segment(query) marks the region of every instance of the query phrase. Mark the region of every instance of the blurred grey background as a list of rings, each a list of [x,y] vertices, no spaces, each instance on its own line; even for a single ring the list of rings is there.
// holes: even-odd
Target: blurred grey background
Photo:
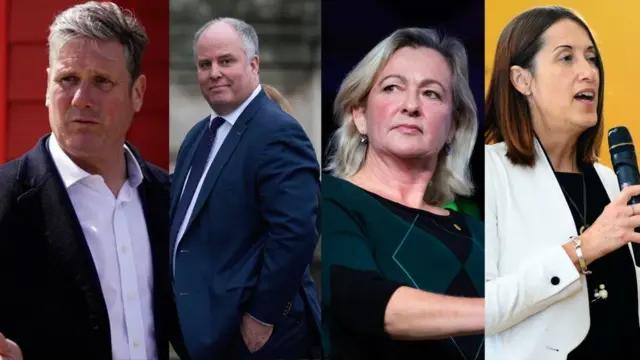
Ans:
[[[301,123],[314,145],[319,158],[321,153],[321,142],[320,24],[320,0],[171,0],[170,47],[170,142],[171,170],[173,167],[179,146],[187,132],[195,123],[211,112],[201,95],[197,81],[195,65],[192,50],[192,41],[194,33],[205,23],[214,18],[224,16],[239,18],[254,26],[258,34],[260,43],[260,71],[261,83],[274,86],[288,99],[294,109],[294,116]]]
[[[217,17],[233,17],[241,19],[254,26],[259,37],[260,55],[260,83],[273,86],[281,92],[292,105],[294,117],[300,122],[314,145],[319,163],[321,154],[321,91],[320,48],[320,0],[170,0],[170,168],[173,172],[178,149],[185,135],[194,124],[209,114],[211,110],[201,95],[197,79],[192,47],[193,35],[206,22]],[[319,245],[312,268],[313,277],[319,283]]]

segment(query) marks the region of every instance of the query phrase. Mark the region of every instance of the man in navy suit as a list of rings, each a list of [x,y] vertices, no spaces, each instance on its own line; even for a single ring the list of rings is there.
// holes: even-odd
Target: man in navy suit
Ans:
[[[258,38],[254,29],[240,19],[222,18],[207,23],[194,36],[194,48],[198,77],[202,93],[213,113],[199,122],[188,132],[180,148],[171,187],[171,242],[174,288],[180,321],[188,351],[193,359],[293,359],[310,358],[314,348],[319,347],[319,303],[309,268],[317,242],[316,219],[318,210],[319,166],[311,143],[299,123],[266,96],[259,83]]]

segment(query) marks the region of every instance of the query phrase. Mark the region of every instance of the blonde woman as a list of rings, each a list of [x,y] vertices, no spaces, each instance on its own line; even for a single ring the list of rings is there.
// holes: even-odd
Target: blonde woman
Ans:
[[[484,302],[483,298],[484,251],[484,224],[466,215],[441,207],[458,196],[469,196],[473,191],[469,163],[477,132],[476,108],[468,82],[466,50],[458,40],[441,38],[433,30],[408,28],[397,30],[368,53],[344,80],[335,101],[335,111],[340,127],[333,137],[328,168],[332,174],[323,176],[323,289],[322,294],[325,349],[332,359],[419,359],[423,358],[472,360],[483,358]]]

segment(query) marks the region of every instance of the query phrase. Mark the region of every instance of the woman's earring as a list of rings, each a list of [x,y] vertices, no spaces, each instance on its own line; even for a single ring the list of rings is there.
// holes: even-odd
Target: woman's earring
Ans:
[[[450,144],[448,143],[447,142],[444,146],[445,155],[446,154],[450,154],[452,149]]]
[[[365,134],[361,134],[360,137],[360,143],[363,144],[367,144],[368,142],[368,136]]]

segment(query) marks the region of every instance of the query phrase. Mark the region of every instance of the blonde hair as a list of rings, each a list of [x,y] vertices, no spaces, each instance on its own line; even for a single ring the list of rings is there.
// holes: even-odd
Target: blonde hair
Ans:
[[[365,162],[368,144],[361,142],[361,135],[356,128],[352,114],[353,109],[365,106],[368,95],[372,88],[375,80],[395,52],[404,47],[426,47],[437,51],[446,59],[452,72],[453,96],[453,119],[456,131],[450,144],[451,150],[449,154],[444,151],[440,152],[435,172],[427,188],[424,199],[429,204],[441,205],[455,200],[456,196],[471,196],[474,190],[469,164],[477,135],[478,126],[476,105],[468,81],[468,67],[466,51],[462,43],[457,39],[439,36],[433,29],[405,28],[396,31],[376,45],[354,68],[343,81],[334,102],[334,112],[340,126],[331,139],[329,144],[330,154],[327,168],[334,176],[342,178],[349,177],[357,173]]]
[[[291,105],[288,101],[275,87],[268,85],[262,84],[262,87],[268,97],[280,106],[282,109],[284,111],[290,115],[293,113],[293,109]]]

